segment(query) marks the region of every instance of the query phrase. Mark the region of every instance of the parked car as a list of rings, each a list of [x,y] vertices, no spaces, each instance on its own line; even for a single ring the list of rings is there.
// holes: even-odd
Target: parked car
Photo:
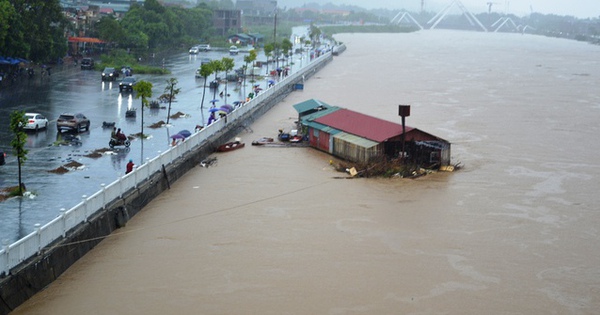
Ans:
[[[111,67],[108,67],[104,69],[102,73],[102,81],[112,81],[116,80],[117,77],[119,77],[119,73],[116,69]]]
[[[83,58],[81,61],[81,70],[92,70],[94,67],[94,60],[91,58]]]
[[[125,77],[119,84],[119,91],[122,92],[133,92],[133,89],[137,82],[137,80],[135,76],[127,76],[129,77]]]
[[[48,123],[48,119],[44,116],[42,114],[36,113],[27,113],[26,112],[25,117],[27,120],[27,124],[22,128],[26,129],[33,130],[37,131],[42,128],[47,128]]]
[[[86,116],[81,113],[71,114],[73,113],[62,113],[57,120],[57,129],[60,133],[62,130],[75,131],[79,132],[84,129],[89,131],[91,122]]]
[[[201,61],[201,65],[207,64],[211,62],[211,59],[207,58],[202,58]]]
[[[230,55],[237,55],[239,52],[239,50],[237,46],[233,45],[231,47],[230,45],[229,51]]]
[[[196,47],[201,51],[202,51],[206,52],[211,50],[211,48],[210,44],[201,44]]]
[[[189,53],[190,54],[198,54],[199,52],[199,48],[196,46],[194,46],[190,48]]]

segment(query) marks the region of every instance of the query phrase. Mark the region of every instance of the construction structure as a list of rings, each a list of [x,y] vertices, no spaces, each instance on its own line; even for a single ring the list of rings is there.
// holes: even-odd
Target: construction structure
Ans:
[[[427,24],[433,24],[429,29],[434,29],[446,16],[451,9],[456,5],[462,12],[468,21],[472,26],[478,25],[483,31],[488,32],[487,28],[478,20],[476,16],[471,13],[462,3],[460,0],[452,0],[448,6],[447,6],[441,11],[434,16]]]
[[[424,28],[419,24],[417,20],[413,18],[413,17],[410,13],[405,11],[401,11],[389,22],[392,24],[400,24],[404,21],[408,21],[409,25],[412,21],[412,24],[414,24],[420,28],[420,30],[424,30]]]

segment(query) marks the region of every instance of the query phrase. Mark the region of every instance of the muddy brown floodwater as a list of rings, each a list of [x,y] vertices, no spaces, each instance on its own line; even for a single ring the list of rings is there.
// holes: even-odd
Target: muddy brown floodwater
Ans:
[[[297,116],[291,105],[312,98],[397,122],[398,104],[412,104],[407,124],[451,141],[453,160],[465,166],[456,173],[437,173],[414,179],[370,179],[340,180],[330,164],[330,155],[307,148],[250,147],[215,156],[218,162],[207,168],[197,167],[152,202],[123,229],[109,237],[49,286],[13,313],[18,314],[454,314],[593,314],[600,308],[600,248],[598,197],[600,172],[598,130],[600,114],[600,47],[574,41],[528,35],[438,30],[404,34],[345,34],[335,36],[349,48],[304,85],[304,91],[295,92],[239,135],[246,144],[261,137],[274,137],[279,128],[290,129]]]

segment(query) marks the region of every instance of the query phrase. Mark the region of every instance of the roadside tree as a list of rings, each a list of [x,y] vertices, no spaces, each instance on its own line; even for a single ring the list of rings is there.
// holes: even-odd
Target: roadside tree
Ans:
[[[11,145],[14,151],[17,158],[18,164],[18,181],[19,185],[16,194],[22,196],[25,190],[25,186],[22,182],[22,173],[21,169],[22,165],[27,159],[27,155],[28,151],[24,147],[27,140],[27,134],[23,131],[23,127],[28,123],[25,117],[25,112],[21,111],[13,111],[10,116],[10,123],[9,127],[15,136],[11,141]]]
[[[167,122],[165,123],[169,124],[170,113],[171,109],[172,100],[174,99],[176,95],[180,93],[181,89],[179,88],[175,88],[176,84],[177,86],[178,80],[175,78],[171,78],[166,81],[167,85],[165,88],[164,93],[168,98],[169,105],[168,106]]]
[[[248,64],[252,63],[256,60],[257,56],[257,54],[256,50],[252,49],[254,50],[250,50],[248,55],[244,56],[244,60],[245,64],[244,69],[244,96],[246,96],[245,89],[247,72]]]
[[[143,80],[137,83],[133,88],[136,93],[135,98],[137,99],[141,98],[141,129],[140,138],[142,142],[145,137],[143,132],[144,122],[144,107],[148,107],[149,103],[148,99],[152,97],[152,90],[153,84],[147,81]]]
[[[227,77],[228,76],[228,72],[232,70],[235,66],[234,59],[232,58],[227,57],[223,57],[221,61],[223,68],[225,72],[225,80],[226,78],[224,97],[225,95],[225,104],[227,104],[228,88],[228,81],[229,81]]]

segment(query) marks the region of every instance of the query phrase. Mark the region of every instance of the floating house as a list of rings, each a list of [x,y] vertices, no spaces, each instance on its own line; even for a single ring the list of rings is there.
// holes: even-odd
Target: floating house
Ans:
[[[445,166],[450,165],[451,146],[449,142],[441,138],[413,127],[405,126],[404,130],[402,125],[339,107],[330,105],[314,99],[293,105],[299,115],[299,122],[304,133],[308,136],[308,140],[311,147],[327,152],[335,156],[352,162],[367,163],[386,157],[393,158],[404,156],[410,161],[425,166]]]

